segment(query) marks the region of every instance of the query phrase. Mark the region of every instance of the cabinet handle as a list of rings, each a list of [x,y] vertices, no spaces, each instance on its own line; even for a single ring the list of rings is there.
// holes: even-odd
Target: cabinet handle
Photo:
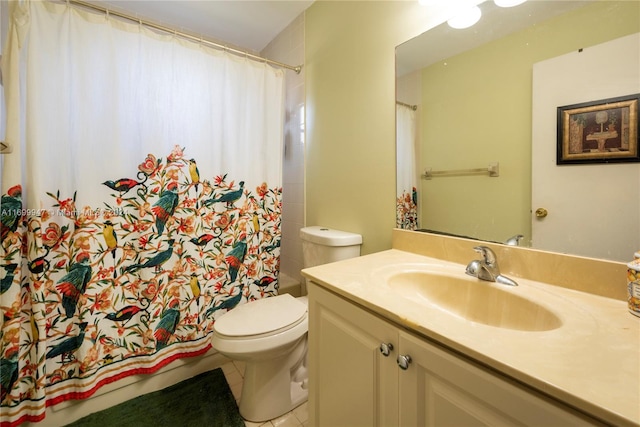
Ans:
[[[394,349],[394,347],[392,343],[382,343],[379,348],[380,348],[380,352],[386,357],[389,356],[390,352]]]
[[[409,365],[410,364],[412,360],[410,356],[408,355],[399,355],[397,359],[397,363],[400,368],[404,370],[408,369]]]

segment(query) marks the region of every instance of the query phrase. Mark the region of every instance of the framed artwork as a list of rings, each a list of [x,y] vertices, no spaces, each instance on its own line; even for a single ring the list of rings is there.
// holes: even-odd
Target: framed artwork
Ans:
[[[558,107],[557,112],[557,164],[613,163],[618,162],[640,162],[638,126],[638,108],[640,100],[640,94],[625,96]]]

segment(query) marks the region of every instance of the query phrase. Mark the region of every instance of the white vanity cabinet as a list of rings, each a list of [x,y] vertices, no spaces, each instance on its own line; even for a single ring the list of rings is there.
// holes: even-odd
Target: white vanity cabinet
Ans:
[[[597,421],[508,378],[413,333],[311,282],[309,289],[309,425],[318,427],[357,426],[466,426],[470,425],[513,426],[521,425],[538,426],[571,426],[600,425]],[[410,357],[407,369],[400,368],[399,357]]]
[[[396,347],[398,340],[398,328],[380,318],[313,284],[309,284],[309,349],[308,353],[309,373],[309,412],[311,425],[332,427],[337,426],[392,426],[398,424],[398,368],[395,361],[396,350],[391,350],[386,357],[380,350],[381,344],[388,343]]]

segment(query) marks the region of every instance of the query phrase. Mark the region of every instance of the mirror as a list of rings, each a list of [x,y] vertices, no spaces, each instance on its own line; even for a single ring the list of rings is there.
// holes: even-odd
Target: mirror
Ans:
[[[558,107],[640,93],[640,3],[623,1],[529,1],[515,7],[502,8],[489,1],[481,2],[482,18],[474,26],[459,31],[444,23],[396,47],[397,93],[397,226],[503,243],[520,234],[519,245],[557,252],[628,262],[640,248],[640,163],[556,164]],[[631,137],[637,148],[637,114],[629,116],[633,125],[618,123],[621,133],[635,130]]]

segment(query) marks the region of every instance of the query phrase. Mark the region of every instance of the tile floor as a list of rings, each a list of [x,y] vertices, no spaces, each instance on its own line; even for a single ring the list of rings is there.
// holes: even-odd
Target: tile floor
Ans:
[[[307,402],[296,408],[292,411],[276,419],[261,423],[257,423],[245,421],[246,427],[307,427],[308,421]],[[237,361],[229,361],[221,366],[236,401],[239,401],[242,389],[244,370],[244,363]]]

